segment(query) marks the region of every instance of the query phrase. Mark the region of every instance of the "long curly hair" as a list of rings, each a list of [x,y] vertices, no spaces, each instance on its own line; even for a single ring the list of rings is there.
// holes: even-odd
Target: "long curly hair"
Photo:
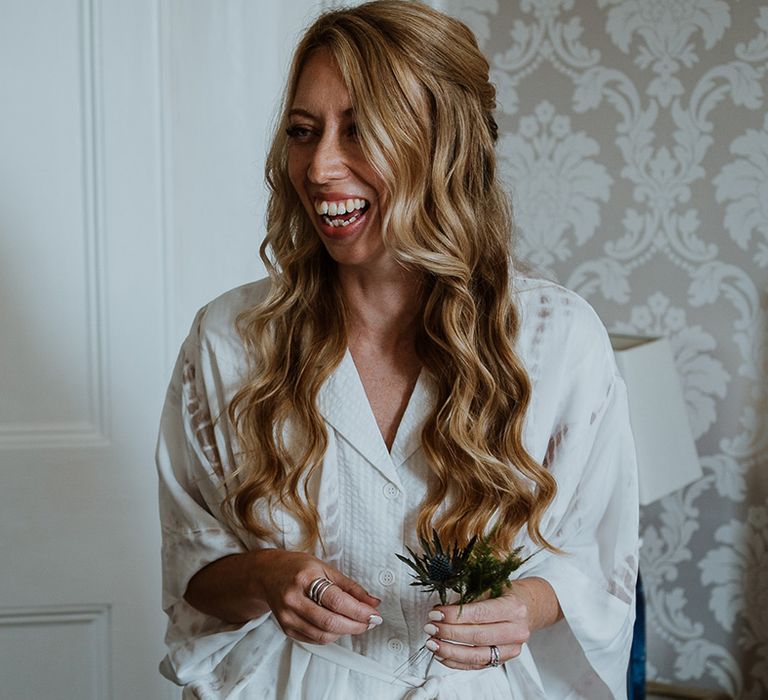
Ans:
[[[530,456],[523,444],[523,426],[531,392],[530,380],[514,348],[520,322],[511,291],[511,215],[507,198],[496,179],[495,88],[488,82],[488,65],[471,31],[462,23],[415,1],[381,0],[321,15],[305,33],[294,54],[282,111],[267,160],[266,179],[271,192],[261,256],[271,276],[271,290],[264,302],[240,315],[237,324],[252,365],[252,374],[227,409],[241,447],[240,482],[227,502],[229,515],[259,538],[274,539],[273,507],[279,503],[301,523],[305,548],[321,542],[318,512],[307,487],[310,476],[321,466],[328,442],[326,428],[316,405],[319,389],[343,358],[347,346],[346,313],[332,262],[288,178],[286,126],[300,73],[310,54],[322,48],[333,56],[350,94],[363,153],[385,184],[382,229],[383,244],[399,263],[420,276],[422,296],[415,350],[436,389],[436,401],[423,427],[421,441],[432,475],[418,518],[418,534],[428,536],[434,526],[445,541],[463,544],[495,520],[494,546],[505,551],[524,526],[535,543],[551,548],[540,531],[541,515],[556,493],[555,479]],[[257,502],[268,504],[268,517],[258,516]]]

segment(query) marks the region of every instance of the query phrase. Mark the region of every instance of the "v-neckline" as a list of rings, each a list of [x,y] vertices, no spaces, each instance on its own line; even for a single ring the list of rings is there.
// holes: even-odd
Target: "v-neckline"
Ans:
[[[390,451],[390,456],[397,469],[421,446],[421,431],[432,402],[432,396],[425,371],[422,367],[410,395],[404,411],[397,428]]]
[[[387,452],[391,455],[400,434],[400,428],[407,413],[412,401],[423,372],[423,366],[420,370],[412,387],[410,388],[405,405],[400,415],[394,430],[394,434],[391,446],[387,446],[386,438],[380,427],[375,413],[365,384],[354,357],[350,348],[347,346],[347,352],[352,363],[361,390],[365,397],[368,408],[372,416]]]
[[[420,447],[422,427],[432,400],[432,396],[426,374],[423,367],[418,377],[398,426],[391,449],[387,449],[385,441],[377,422],[358,371],[348,347],[342,360],[321,388],[318,398],[318,407],[325,419],[369,462],[390,479],[398,483],[397,469]]]

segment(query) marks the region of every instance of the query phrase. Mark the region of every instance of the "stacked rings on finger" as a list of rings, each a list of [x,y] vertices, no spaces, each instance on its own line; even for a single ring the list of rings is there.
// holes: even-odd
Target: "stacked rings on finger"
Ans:
[[[322,607],[321,601],[324,594],[331,586],[335,585],[331,580],[325,577],[319,577],[311,582],[307,596],[318,605]]]
[[[494,667],[498,667],[500,664],[500,658],[498,646],[492,645],[490,647],[490,660],[487,666]]]

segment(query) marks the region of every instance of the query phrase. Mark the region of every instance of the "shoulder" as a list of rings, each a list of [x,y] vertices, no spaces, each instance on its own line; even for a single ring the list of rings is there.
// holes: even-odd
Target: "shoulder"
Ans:
[[[225,336],[234,332],[237,319],[240,314],[264,301],[271,287],[270,279],[266,278],[236,287],[220,295],[209,302],[199,310],[197,316],[202,336],[207,337]]]
[[[513,295],[520,313],[520,326],[518,342],[521,352],[529,351],[539,346],[537,355],[547,348],[554,355],[570,363],[593,355],[612,356],[608,335],[603,323],[591,305],[584,299],[574,292],[547,280],[518,276],[513,281]]]
[[[576,434],[591,435],[595,418],[609,405],[607,401],[620,378],[607,330],[592,306],[577,294],[551,282],[521,278],[513,285],[521,320],[515,349],[531,380],[532,396],[528,417],[528,440],[540,460],[545,458],[550,438],[565,425]]]
[[[270,279],[261,279],[232,289],[218,296],[199,309],[195,316],[186,342],[193,346],[195,350],[216,359],[218,363],[241,364],[245,361],[244,350],[237,328],[237,319],[242,313],[259,304],[266,298],[271,286]]]

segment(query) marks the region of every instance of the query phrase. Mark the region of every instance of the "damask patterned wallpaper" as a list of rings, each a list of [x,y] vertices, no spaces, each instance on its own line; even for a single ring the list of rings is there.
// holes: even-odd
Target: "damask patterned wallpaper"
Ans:
[[[515,200],[520,256],[590,300],[610,330],[670,337],[683,386],[705,478],[642,511],[642,570],[649,600],[649,677],[728,690],[735,698],[768,699],[768,348],[766,287],[768,264],[768,3],[751,0],[449,0],[433,3],[465,20],[477,34],[491,63],[498,94],[499,148],[503,171]]]

